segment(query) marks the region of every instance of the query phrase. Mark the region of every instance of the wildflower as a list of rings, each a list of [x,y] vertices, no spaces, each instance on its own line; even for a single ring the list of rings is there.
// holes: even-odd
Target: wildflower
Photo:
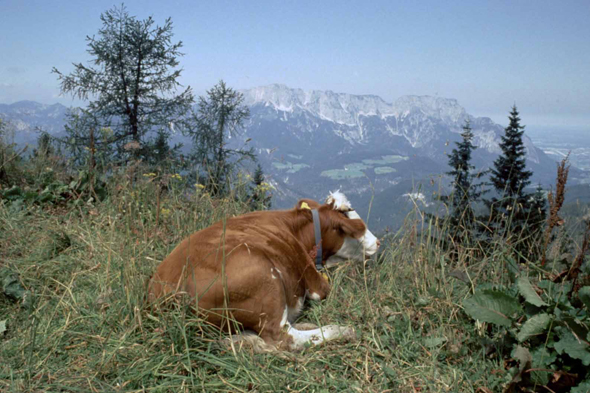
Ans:
[[[166,208],[161,208],[160,213],[161,211],[162,216],[165,218],[169,217],[171,213],[171,210]]]
[[[182,176],[180,174],[176,173],[177,174],[171,175],[171,178],[179,180],[182,180]]]
[[[152,173],[146,173],[142,175],[145,177],[155,177],[156,175],[156,173],[150,172]]]
[[[258,184],[258,189],[264,192],[268,191],[273,188],[275,188],[272,185],[267,182],[262,182],[259,186]]]
[[[205,187],[204,185],[197,183],[196,182],[195,187],[198,189],[204,189]]]
[[[109,127],[105,127],[101,128],[103,135],[107,136],[111,136],[113,134],[113,130]]]
[[[132,150],[136,150],[141,148],[141,145],[136,141],[131,141],[124,145],[124,149],[127,151]]]

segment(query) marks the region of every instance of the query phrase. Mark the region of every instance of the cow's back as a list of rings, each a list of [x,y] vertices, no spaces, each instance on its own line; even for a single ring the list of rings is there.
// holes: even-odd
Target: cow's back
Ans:
[[[219,222],[209,227],[194,233],[180,243],[159,266],[156,272],[150,281],[149,298],[153,300],[178,291],[185,292],[191,297],[210,298],[219,298],[219,293],[228,282],[224,283],[222,277],[226,277],[236,297],[247,296],[250,290],[247,286],[262,286],[282,273],[289,277],[302,275],[301,263],[306,263],[305,251],[285,226],[279,215],[285,212],[275,211],[272,212],[257,212],[229,219],[225,222]],[[303,289],[300,283],[292,284],[287,283],[287,292],[300,294]]]

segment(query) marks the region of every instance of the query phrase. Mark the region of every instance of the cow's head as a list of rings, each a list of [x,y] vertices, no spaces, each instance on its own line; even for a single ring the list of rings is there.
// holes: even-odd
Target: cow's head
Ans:
[[[380,244],[379,240],[371,233],[356,211],[353,210],[350,203],[344,194],[338,191],[329,195],[324,205],[319,205],[317,202],[309,200],[301,200],[298,204],[298,211],[306,208],[317,209],[320,214],[322,237],[322,246],[326,260],[326,266],[330,266],[338,263],[344,260],[351,260],[359,262],[363,261],[367,258],[376,253]]]

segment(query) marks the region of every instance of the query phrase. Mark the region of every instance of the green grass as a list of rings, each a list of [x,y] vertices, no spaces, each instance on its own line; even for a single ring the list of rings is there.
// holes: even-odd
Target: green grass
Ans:
[[[229,200],[213,200],[206,195],[170,195],[162,197],[160,218],[156,224],[157,207],[154,188],[150,183],[128,184],[123,182],[116,193],[100,205],[69,209],[15,208],[0,204],[0,271],[17,272],[24,286],[35,295],[30,310],[0,295],[0,320],[7,320],[7,330],[0,338],[0,391],[13,392],[191,392],[195,391],[404,392],[476,392],[479,387],[487,387],[495,391],[505,376],[502,361],[486,357],[472,323],[462,312],[460,302],[470,291],[470,286],[449,276],[446,257],[437,245],[416,237],[412,226],[403,229],[383,251],[379,258],[366,264],[345,264],[331,272],[333,289],[326,301],[309,304],[300,320],[321,324],[341,324],[355,327],[357,336],[354,342],[334,342],[285,357],[268,354],[253,354],[246,350],[234,352],[217,343],[223,335],[181,306],[165,312],[153,312],[144,302],[146,281],[160,261],[187,235],[227,216],[245,211],[243,206]],[[470,266],[474,276],[486,274],[484,267],[493,265],[492,260],[482,260]],[[467,250],[462,260],[470,258]]]

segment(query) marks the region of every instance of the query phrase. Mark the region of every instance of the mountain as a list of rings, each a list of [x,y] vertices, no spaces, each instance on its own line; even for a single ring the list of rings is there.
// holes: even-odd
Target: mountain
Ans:
[[[499,144],[505,129],[488,118],[471,116],[453,99],[424,96],[403,96],[391,104],[374,95],[361,96],[323,91],[292,89],[283,85],[270,85],[242,91],[246,103],[250,108],[251,116],[239,141],[235,141],[236,146],[250,139],[267,171],[271,174],[277,188],[277,206],[290,206],[296,198],[304,196],[319,198],[330,190],[341,188],[365,214],[371,209],[386,225],[390,218],[400,218],[400,213],[391,211],[394,205],[404,214],[409,206],[432,203],[432,193],[439,191],[441,173],[447,171],[448,155],[459,140],[465,120],[469,120],[474,134],[474,144],[478,147],[473,156],[473,164],[482,170],[490,167],[500,151]],[[524,141],[527,153],[527,164],[534,173],[533,183],[551,184],[555,176],[555,162],[534,145],[525,134]]]
[[[276,84],[242,91],[247,105],[251,107],[253,114],[252,119],[255,123],[258,117],[268,121],[274,117],[282,122],[296,122],[303,140],[311,141],[319,133],[332,133],[351,146],[370,146],[372,142],[387,143],[393,147],[405,149],[412,148],[421,151],[434,158],[439,158],[444,152],[445,143],[451,138],[456,139],[466,119],[470,120],[475,136],[475,144],[492,154],[500,153],[498,143],[504,129],[487,118],[473,118],[453,99],[425,96],[406,96],[399,98],[394,104],[389,104],[377,96],[369,95],[360,96],[326,91],[305,91]],[[544,158],[539,150],[535,149],[530,139],[525,136],[524,140],[529,160],[539,165]]]
[[[403,96],[391,104],[374,95],[355,95],[326,91],[294,89],[280,84],[275,84],[241,91],[251,114],[242,135],[229,141],[233,147],[250,146],[254,148],[263,167],[275,188],[274,208],[291,207],[300,197],[324,198],[330,190],[340,189],[346,193],[363,217],[371,211],[371,222],[378,227],[396,226],[413,205],[428,206],[433,202],[433,195],[448,185],[441,175],[448,170],[448,155],[459,140],[465,120],[469,120],[474,134],[474,144],[478,147],[473,156],[473,165],[482,170],[489,168],[500,151],[498,146],[505,129],[488,118],[471,116],[453,99],[425,96]],[[46,105],[26,101],[8,105],[0,105],[0,116],[10,120],[17,128],[16,142],[26,143],[36,140],[35,127],[41,127],[54,135],[62,131],[67,108],[60,104]],[[527,154],[527,167],[534,172],[533,184],[551,185],[555,177],[555,161],[537,148],[525,133],[524,142]],[[190,146],[190,140],[177,134],[173,140]]]
[[[61,104],[46,105],[31,101],[21,101],[10,105],[4,104],[0,104],[0,117],[9,122],[15,129],[14,142],[20,145],[36,143],[38,135],[38,130],[43,130],[48,132],[53,135],[57,135],[63,132],[65,121],[65,116],[68,108]]]

